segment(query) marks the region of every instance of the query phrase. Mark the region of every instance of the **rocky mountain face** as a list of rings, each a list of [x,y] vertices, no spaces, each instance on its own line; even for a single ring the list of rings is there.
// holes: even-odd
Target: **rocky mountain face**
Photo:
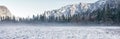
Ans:
[[[11,19],[12,21],[13,17],[14,17],[6,6],[0,6],[0,22],[2,20],[6,20]]]
[[[5,16],[3,17],[8,16],[12,16],[11,12],[7,9],[8,8],[4,6],[0,6],[0,17],[1,17]]]
[[[72,21],[75,22],[90,21],[95,22],[101,22],[99,23],[104,22],[110,22],[111,23],[116,22],[120,22],[119,18],[120,20],[120,7],[119,9],[120,5],[120,2],[119,4],[120,0],[100,0],[94,3],[82,3],[69,5],[62,7],[62,8],[50,11],[45,11],[43,15],[46,19],[53,19],[51,20],[56,19],[60,21],[61,20],[66,20],[64,21],[69,20],[71,23]]]

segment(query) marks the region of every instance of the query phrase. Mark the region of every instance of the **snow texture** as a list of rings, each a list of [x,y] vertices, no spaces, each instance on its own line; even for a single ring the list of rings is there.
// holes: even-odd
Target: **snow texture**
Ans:
[[[118,27],[47,27],[33,26],[0,26],[0,39],[120,39],[120,28]]]

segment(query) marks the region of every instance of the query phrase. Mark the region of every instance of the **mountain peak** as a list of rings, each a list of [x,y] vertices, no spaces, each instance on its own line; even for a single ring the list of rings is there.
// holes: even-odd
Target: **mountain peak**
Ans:
[[[50,11],[46,11],[43,16],[45,16],[45,18],[46,18],[50,19],[48,18],[54,19],[58,18],[59,19],[67,19],[71,17],[73,20],[79,20],[77,21],[82,20],[87,20],[85,21],[90,20],[97,20],[97,17],[100,19],[99,21],[104,20],[105,22],[107,18],[107,20],[110,19],[114,19],[112,18],[108,18],[111,17],[115,17],[113,15],[115,15],[114,13],[120,14],[116,12],[119,12],[116,10],[119,10],[120,2],[119,4],[120,0],[98,0],[97,2],[93,3],[83,3],[68,5],[63,7],[55,10]],[[99,14],[103,14],[104,15],[100,15],[101,17],[100,18],[98,17],[99,15]],[[112,15],[110,15],[109,17],[109,14],[114,14]]]

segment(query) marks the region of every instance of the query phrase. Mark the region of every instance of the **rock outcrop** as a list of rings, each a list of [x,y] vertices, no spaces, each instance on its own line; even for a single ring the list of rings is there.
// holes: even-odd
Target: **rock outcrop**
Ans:
[[[9,16],[9,17],[13,15],[11,13],[6,6],[0,6],[0,17],[4,17]]]
[[[4,20],[8,18],[13,19],[13,16],[6,6],[0,6],[0,20]]]

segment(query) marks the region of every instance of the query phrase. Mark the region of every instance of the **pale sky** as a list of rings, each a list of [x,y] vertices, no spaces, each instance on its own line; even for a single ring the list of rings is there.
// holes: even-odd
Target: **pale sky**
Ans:
[[[57,9],[64,6],[72,4],[77,4],[81,2],[86,3],[93,3],[97,1],[98,0],[0,0],[0,5],[4,5],[4,6],[8,7],[8,8],[11,12],[13,15],[21,17],[25,17],[32,16],[34,14],[40,14],[44,12],[45,11],[56,9]]]

